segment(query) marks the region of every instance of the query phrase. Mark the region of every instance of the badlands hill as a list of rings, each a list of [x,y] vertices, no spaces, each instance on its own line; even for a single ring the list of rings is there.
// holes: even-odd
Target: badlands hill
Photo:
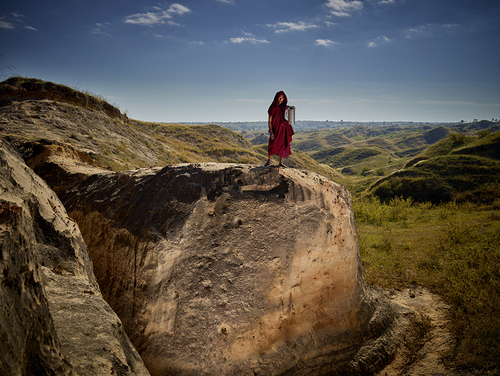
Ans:
[[[241,163],[263,163],[267,157],[261,150],[255,148],[239,134],[214,124],[185,126],[177,124],[150,123],[129,119],[116,108],[99,98],[59,85],[34,79],[26,79],[15,77],[0,83],[0,102],[2,110],[0,116],[0,135],[16,145],[31,168],[43,175],[43,171],[39,170],[41,165],[51,166],[51,162],[62,156],[65,161],[63,165],[80,167],[95,166],[115,171],[154,166],[163,166],[179,163],[210,162]],[[289,160],[289,167],[308,168],[330,178],[340,176],[337,172],[330,168],[322,165],[300,152],[296,152]],[[60,171],[49,169],[47,179],[58,179],[65,174],[64,168]]]
[[[1,374],[70,374],[233,375],[371,375],[382,370],[395,356],[405,323],[426,304],[423,293],[410,293],[413,304],[398,304],[364,282],[351,196],[345,187],[334,182],[344,178],[332,166],[318,163],[308,153],[296,151],[286,170],[262,168],[265,152],[238,134],[216,125],[190,126],[140,122],[128,118],[101,99],[62,86],[33,79],[12,78],[0,84],[0,122],[2,177],[0,239],[2,248],[0,302],[2,309],[0,336],[2,345]],[[368,145],[391,148],[384,140],[367,141]],[[342,144],[346,139],[332,135],[325,142]],[[425,368],[424,374],[442,374],[442,368]]]

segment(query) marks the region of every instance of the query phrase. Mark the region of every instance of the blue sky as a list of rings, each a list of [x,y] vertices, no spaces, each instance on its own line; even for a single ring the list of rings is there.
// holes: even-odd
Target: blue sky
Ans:
[[[452,121],[500,118],[500,2],[496,0],[182,0],[175,2],[116,0],[61,0],[35,1],[18,0],[3,3],[0,9],[0,52],[3,77],[13,74],[56,82],[105,97],[134,119],[161,122],[261,121],[267,119],[267,108],[278,90],[284,90],[296,111],[296,120],[393,121]]]

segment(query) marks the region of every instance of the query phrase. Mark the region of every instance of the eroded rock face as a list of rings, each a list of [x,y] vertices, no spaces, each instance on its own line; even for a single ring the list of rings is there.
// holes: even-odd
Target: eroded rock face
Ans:
[[[0,271],[0,375],[148,375],[147,369],[125,334],[120,320],[103,299],[94,275],[89,253],[76,223],[68,217],[65,209],[55,194],[22,160],[10,147],[0,141],[0,244],[1,248]]]
[[[394,349],[388,330],[393,318],[391,309],[385,300],[366,287],[363,280],[350,193],[344,188],[317,174],[293,169],[277,170],[244,165],[214,164],[197,164],[90,176],[61,198],[71,216],[76,219],[91,253],[96,275],[104,296],[124,323],[126,330],[152,375],[300,375],[371,374],[383,366]]]

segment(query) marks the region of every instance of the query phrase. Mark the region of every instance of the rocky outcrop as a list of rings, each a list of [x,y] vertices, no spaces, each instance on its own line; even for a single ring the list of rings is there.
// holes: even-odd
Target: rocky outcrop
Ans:
[[[92,257],[95,273],[104,297],[122,320],[126,330],[152,375],[355,375],[372,374],[383,367],[394,351],[395,345],[390,339],[394,313],[387,301],[364,284],[350,194],[345,188],[317,174],[293,169],[276,170],[244,165],[206,163],[92,175],[61,196],[70,216],[78,222]]]
[[[121,113],[119,109],[103,100],[89,94],[78,91],[66,86],[36,79],[32,79],[20,77],[12,77],[2,82],[0,89],[0,106],[15,100],[38,99],[50,99],[56,101],[64,100],[63,101],[104,113],[108,116],[117,118],[123,121],[128,121],[128,117]]]
[[[94,275],[88,251],[75,222],[68,217],[66,211],[56,195],[23,161],[11,148],[1,141],[0,146],[0,245],[1,249],[0,270],[0,375],[148,375],[147,369],[126,335],[120,320],[103,299]]]

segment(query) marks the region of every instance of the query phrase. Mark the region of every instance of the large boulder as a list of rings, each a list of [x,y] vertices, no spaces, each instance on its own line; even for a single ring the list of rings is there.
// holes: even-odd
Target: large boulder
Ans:
[[[0,375],[93,375],[148,375],[147,369],[125,333],[120,320],[103,298],[94,275],[89,253],[76,223],[68,217],[65,209],[53,191],[27,166],[17,153],[6,144],[0,140],[0,270]]]
[[[394,312],[386,300],[364,285],[351,197],[345,188],[315,173],[290,169],[277,170],[245,165],[205,163],[92,175],[61,196],[71,217],[77,221],[91,253],[96,277],[104,297],[122,320],[126,330],[152,375],[352,375],[372,374],[384,366],[394,351],[390,328],[394,318]]]

